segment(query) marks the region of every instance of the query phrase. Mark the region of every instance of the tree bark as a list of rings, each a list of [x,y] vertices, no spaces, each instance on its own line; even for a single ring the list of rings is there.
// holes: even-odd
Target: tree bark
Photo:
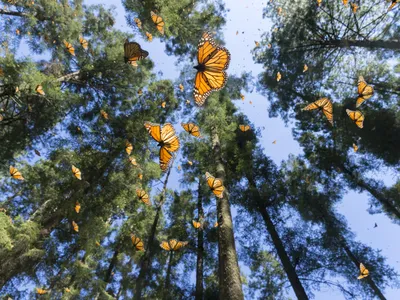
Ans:
[[[168,263],[166,278],[164,292],[163,300],[167,300],[170,299],[170,290],[169,292],[170,281],[172,266],[173,251],[170,251],[170,253]]]
[[[195,300],[203,300],[204,287],[203,284],[203,267],[204,245],[204,237],[203,228],[201,227],[198,231],[197,253],[196,276],[196,283]],[[198,199],[197,203],[198,215],[201,220],[204,218],[204,212],[202,204],[202,194],[200,181],[199,180],[198,191]]]
[[[140,264],[140,269],[138,277],[136,281],[135,291],[134,298],[136,300],[140,300],[142,297],[142,292],[145,281],[149,274],[148,275],[149,266],[151,265],[151,261],[153,256],[153,246],[155,238],[158,223],[161,211],[161,208],[165,200],[165,194],[169,176],[171,171],[171,166],[167,173],[164,183],[159,205],[156,210],[156,213],[147,242],[147,248],[145,253]]]
[[[267,211],[268,210],[264,207],[259,206],[260,212],[263,218],[268,231],[271,237],[286,274],[296,295],[298,299],[309,299],[296,272],[296,271],[291,262],[288,256],[284,246]]]
[[[375,283],[372,279],[370,275],[366,277],[362,280],[366,280],[369,285],[371,288],[375,293],[377,297],[382,300],[386,300],[385,296],[383,294]],[[359,269],[360,263],[356,257],[349,248],[344,241],[343,243],[342,241],[342,246],[346,253],[353,262],[357,268],[358,269]]]
[[[218,231],[219,267],[219,298],[225,300],[240,300],[244,299],[237,256],[235,245],[234,233],[229,201],[229,196],[226,186],[222,199],[217,198],[217,210],[219,226],[218,227]],[[217,132],[214,127],[212,131],[212,144],[216,168],[217,168],[216,175],[219,178],[224,182],[225,180],[225,169],[222,163],[220,140]]]

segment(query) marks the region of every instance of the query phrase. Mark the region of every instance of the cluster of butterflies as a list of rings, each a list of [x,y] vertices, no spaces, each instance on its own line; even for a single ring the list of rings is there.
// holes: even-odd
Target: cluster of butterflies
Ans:
[[[326,97],[324,97],[306,106],[301,110],[313,110],[318,109],[322,111],[330,123],[333,125],[333,106],[331,101]],[[355,105],[357,109],[360,106],[374,94],[374,90],[372,86],[367,84],[363,77],[364,76],[359,76],[358,83],[358,87],[357,89],[358,93],[358,97]],[[363,124],[365,117],[363,113],[359,110],[354,110],[346,109],[346,113],[350,118],[359,128],[363,128]]]
[[[350,3],[353,13],[356,13],[359,7],[355,2],[352,2]],[[391,1],[391,5],[389,6],[388,11],[390,11],[398,2],[398,0],[389,0]],[[349,1],[347,0],[342,0],[343,4],[346,6],[347,6]],[[320,6],[321,6],[322,2],[322,0],[317,0],[317,5]]]
[[[153,21],[157,28],[157,29],[161,35],[164,35],[165,31],[164,33],[165,22],[163,21],[162,17],[151,11],[150,13],[152,21]],[[142,23],[140,19],[138,18],[134,18],[134,21],[139,29],[142,29]],[[153,38],[152,34],[148,32],[145,32],[147,38],[149,42],[151,42]]]

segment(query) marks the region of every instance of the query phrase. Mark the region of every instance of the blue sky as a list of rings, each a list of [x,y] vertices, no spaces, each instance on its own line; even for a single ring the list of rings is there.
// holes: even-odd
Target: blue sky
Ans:
[[[266,20],[262,18],[262,11],[267,1],[231,0],[225,0],[228,9],[227,24],[224,29],[224,35],[226,46],[231,51],[232,59],[228,73],[239,75],[243,72],[252,72],[254,77],[262,71],[262,67],[253,63],[251,51],[254,47],[254,41],[260,41],[262,33],[270,30],[271,24]],[[364,193],[349,192],[337,207],[337,211],[345,216],[349,226],[356,235],[356,239],[376,249],[382,249],[382,255],[387,257],[389,263],[400,273],[400,265],[398,256],[400,252],[400,243],[398,238],[400,234],[400,227],[394,224],[383,214],[372,215],[368,214],[368,195]],[[245,102],[240,100],[236,102],[238,108],[249,117],[256,127],[266,127],[261,132],[260,140],[266,154],[278,164],[283,160],[287,159],[289,154],[300,154],[301,150],[297,142],[293,139],[290,124],[287,128],[279,118],[268,118],[268,99],[254,92],[245,94]],[[175,80],[179,75],[179,70],[175,65],[175,58],[167,56],[164,52],[165,46],[155,38],[152,43],[138,39],[144,49],[150,52],[150,57],[154,61],[156,71],[163,71],[163,78]],[[103,3],[116,6],[117,18],[116,28],[133,32],[125,23],[125,13],[120,1],[86,0],[85,4],[94,4]],[[331,300],[344,299],[341,292],[329,289],[314,293],[317,299]],[[388,289],[384,292],[388,299],[400,299],[400,292],[394,289]],[[384,180],[386,184],[392,184],[394,180],[391,175],[381,175],[374,178]],[[358,276],[358,270],[354,269],[354,275]],[[377,228],[373,228],[375,222],[379,224]],[[277,140],[277,144],[272,144],[273,140]],[[291,291],[290,296],[295,299],[294,295]],[[240,32],[236,36],[236,31]]]

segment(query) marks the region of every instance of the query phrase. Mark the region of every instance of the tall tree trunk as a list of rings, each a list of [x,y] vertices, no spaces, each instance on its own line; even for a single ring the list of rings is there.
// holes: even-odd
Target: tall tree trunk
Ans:
[[[369,192],[375,199],[379,201],[387,212],[391,214],[396,216],[399,220],[400,218],[400,210],[388,199],[381,193],[362,179],[362,178],[357,176],[350,170],[344,166],[342,165],[341,167],[343,170],[352,180],[354,182],[362,189],[360,190],[365,190]]]
[[[203,284],[203,267],[204,245],[204,237],[203,228],[201,227],[198,231],[197,254],[196,277],[196,285],[195,300],[203,300],[204,287]],[[202,194],[200,181],[199,180],[198,191],[198,200],[197,202],[198,216],[202,221],[204,217],[204,212],[202,204],[202,199],[203,195]]]
[[[153,246],[155,238],[158,223],[161,211],[162,206],[165,200],[165,194],[169,176],[171,171],[171,166],[167,173],[163,186],[162,195],[161,193],[160,203],[156,210],[156,213],[147,242],[147,248],[141,262],[140,267],[139,275],[136,281],[134,300],[138,300],[142,298],[142,292],[145,280],[149,274],[149,269],[153,255]]]
[[[118,261],[118,257],[120,248],[120,244],[121,243],[117,242],[117,246],[116,247],[112,258],[110,262],[109,266],[105,275],[104,281],[108,284],[109,283],[110,283],[112,275],[112,272]]]
[[[170,251],[170,253],[168,263],[166,278],[165,284],[164,293],[163,299],[165,300],[170,299],[170,294],[171,294],[169,290],[170,284],[170,280],[172,267],[173,251]]]
[[[218,242],[219,254],[219,298],[225,300],[239,300],[244,299],[236,250],[235,243],[232,219],[230,208],[228,191],[225,186],[224,195],[222,199],[217,198],[217,210],[219,226],[218,227]],[[216,175],[219,178],[224,182],[225,180],[225,169],[222,163],[220,140],[217,132],[214,127],[212,131],[212,144],[216,168],[217,168]]]
[[[364,281],[365,279],[371,288],[375,293],[377,297],[382,300],[386,300],[385,296],[383,294],[375,283],[372,279],[371,276],[368,276],[363,279]],[[360,263],[356,257],[349,248],[343,240],[342,245],[342,246],[346,253],[353,262],[357,268],[358,270],[359,268]]]

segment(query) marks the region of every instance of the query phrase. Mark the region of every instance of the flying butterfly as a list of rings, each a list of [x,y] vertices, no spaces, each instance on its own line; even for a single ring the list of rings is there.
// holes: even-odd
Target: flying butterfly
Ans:
[[[333,125],[333,109],[332,102],[326,97],[324,97],[308,105],[301,110],[311,110],[318,109],[322,110],[322,111],[330,123]]]
[[[353,144],[353,148],[354,152],[357,152],[358,151],[358,147],[354,142]]]
[[[280,81],[282,77],[280,72],[277,72],[277,74],[276,79],[278,83]]]
[[[161,107],[164,108],[166,107],[166,101],[164,101],[161,103]]]
[[[140,44],[139,44],[135,42],[131,42],[130,43],[128,39],[126,39],[124,45],[124,59],[125,63],[129,63],[129,64],[133,65],[139,60],[146,58],[149,54],[150,53],[146,51],[141,48]]]
[[[193,164],[193,162],[189,160],[187,162],[191,167]]]
[[[245,100],[245,96],[242,94],[240,94],[240,98],[242,99],[243,102]]]
[[[138,174],[138,177],[141,181],[143,178],[143,174]]]
[[[79,232],[79,227],[77,223],[73,221],[72,220],[72,225],[73,229],[75,232]]]
[[[72,44],[68,42],[65,40],[63,41],[66,48],[71,55],[75,56],[75,50]]]
[[[81,177],[81,173],[80,169],[76,167],[73,165],[72,166],[72,172],[75,177],[80,180],[82,179]]]
[[[131,156],[128,157],[130,158],[128,158],[131,164],[135,166],[137,166],[138,165],[136,160],[137,159]]]
[[[356,3],[351,3],[352,10],[354,14],[356,13],[359,7]]]
[[[369,274],[368,268],[367,270],[366,268],[361,262],[360,264],[360,274],[357,279],[362,279],[368,276]]]
[[[260,46],[260,43],[257,41],[253,41],[255,42],[255,46],[258,47]]]
[[[142,23],[140,19],[138,18],[134,18],[134,21],[139,29],[142,29]]]
[[[21,173],[21,172],[18,171],[15,167],[11,166],[10,166],[9,170],[10,174],[11,177],[18,180],[24,180],[24,178]]]
[[[47,293],[48,292],[44,289],[40,288],[36,288],[36,293],[39,295],[43,295]]]
[[[81,36],[79,37],[79,41],[82,47],[86,50],[88,49],[88,41]]]
[[[172,152],[176,152],[180,146],[178,137],[175,134],[175,130],[171,123],[165,123],[161,128],[161,125],[148,122],[145,122],[144,125],[147,130],[154,140],[158,142],[158,146],[160,146],[159,156],[160,166],[161,170],[166,171],[169,165],[169,163],[172,157]]]
[[[160,245],[161,248],[167,251],[176,251],[182,248],[188,244],[188,242],[178,241],[176,239],[172,239],[168,241],[162,241],[162,243]]]
[[[184,86],[181,84],[179,84],[179,88],[182,93],[184,90]]]
[[[156,26],[158,31],[163,35],[164,35],[164,28],[165,24],[163,20],[160,16],[156,14],[152,11],[151,12],[151,17],[153,21]]]
[[[205,174],[207,182],[210,188],[216,197],[221,198],[223,198],[223,193],[225,189],[223,185],[223,184],[222,180],[211,175],[210,173],[206,172],[206,174]]]
[[[303,73],[307,71],[308,69],[308,68],[307,64],[304,64],[303,71]]]
[[[192,135],[196,137],[200,137],[201,136],[199,126],[193,123],[181,123],[181,125],[185,131]]]
[[[101,246],[100,242],[97,241],[95,242],[96,246],[100,247]]]
[[[392,2],[389,8],[388,9],[389,12],[398,2],[398,0],[392,0]]]
[[[45,93],[42,86],[41,85],[37,85],[35,89],[36,93],[43,96],[45,95]]]
[[[346,112],[350,118],[350,119],[354,121],[359,128],[363,128],[363,122],[365,118],[363,114],[358,110],[354,111],[347,109],[346,108]]]
[[[358,83],[358,88],[357,86],[358,93],[358,97],[356,103],[356,108],[360,106],[364,101],[372,97],[374,90],[372,86],[367,84],[363,77],[364,76],[359,76]]]
[[[34,149],[34,151],[37,156],[41,156],[41,153],[36,149]]]
[[[75,207],[74,208],[76,213],[79,213],[81,208],[81,206],[79,202],[76,202]]]
[[[348,0],[342,0],[345,7],[346,6],[348,5]]]
[[[217,220],[214,224],[214,226],[215,228],[219,226],[219,224]]]
[[[153,38],[152,34],[151,34],[148,32],[145,33],[147,37],[147,40],[150,42],[152,42]]]
[[[249,125],[245,125],[241,124],[240,123],[239,128],[242,132],[246,132],[246,131],[250,130],[250,126]]]
[[[202,227],[202,224],[200,222],[193,220],[192,219],[192,224],[195,229],[198,229]]]
[[[272,143],[272,144],[276,144],[277,141],[275,139]]]
[[[139,89],[137,93],[139,96],[143,94],[143,93],[142,89]]]
[[[186,100],[186,104],[189,105],[190,104],[190,100]]]
[[[100,110],[100,113],[102,117],[106,120],[110,119],[109,118],[108,113],[103,110]]]
[[[319,7],[322,3],[322,0],[317,0],[317,4]]]
[[[130,155],[133,149],[133,145],[128,141],[126,141],[125,144],[125,150],[128,155]]]
[[[140,200],[147,205],[150,206],[151,204],[149,196],[143,189],[136,189],[136,193],[139,199]]]
[[[209,32],[204,32],[199,42],[198,47],[198,53],[197,57],[198,65],[194,67],[197,71],[195,79],[193,95],[196,103],[198,106],[202,106],[207,98],[210,96],[211,92],[221,90],[225,85],[227,81],[227,75],[225,71],[228,69],[230,61],[230,52],[225,48],[217,45]]]
[[[136,249],[136,250],[141,251],[145,250],[144,249],[144,244],[142,240],[138,237],[133,234],[131,234],[131,238],[133,245]]]
[[[269,49],[272,48],[272,44],[270,43],[268,43],[267,46]]]
[[[67,293],[70,293],[72,291],[68,288],[66,288],[63,290]]]

